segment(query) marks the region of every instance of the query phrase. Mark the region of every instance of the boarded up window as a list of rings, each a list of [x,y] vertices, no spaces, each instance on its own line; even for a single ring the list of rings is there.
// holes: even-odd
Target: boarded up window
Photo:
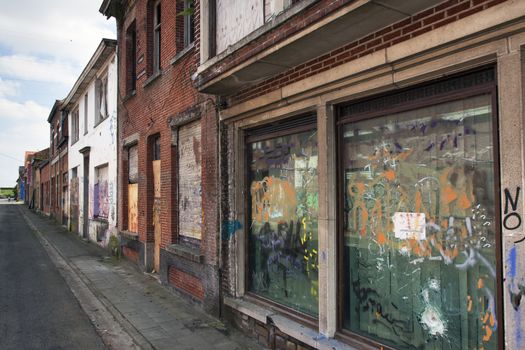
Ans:
[[[131,232],[138,232],[138,184],[136,183],[134,184],[129,184],[128,187],[128,230]]]
[[[201,130],[200,121],[197,121],[180,128],[178,141],[179,163],[179,172],[178,176],[179,182],[179,234],[183,236],[190,237],[196,239],[201,239],[202,212],[201,197]]]
[[[138,232],[138,146],[133,146],[128,149],[128,231],[133,232]]]
[[[128,149],[128,179],[129,183],[137,183],[138,181],[138,148],[137,146],[133,146]]]
[[[97,167],[95,172],[96,178],[96,182],[94,186],[94,217],[104,218],[108,218],[109,210],[109,203],[108,180],[108,165]]]

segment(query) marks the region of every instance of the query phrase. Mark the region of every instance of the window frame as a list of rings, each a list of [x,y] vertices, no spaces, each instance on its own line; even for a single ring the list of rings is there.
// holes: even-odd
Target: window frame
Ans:
[[[108,106],[108,92],[109,74],[106,69],[103,73],[98,76],[95,80],[95,117],[94,126],[95,128],[101,123],[109,117]],[[105,101],[106,108],[105,115],[102,115],[100,110],[101,106],[101,91],[103,91],[103,97]]]
[[[136,22],[134,21],[127,27],[126,34],[126,63],[125,67],[126,71],[126,91],[127,95],[132,94],[136,89],[137,78],[136,69],[137,63],[136,57],[137,39]]]
[[[251,213],[252,207],[250,191],[250,173],[248,167],[250,163],[250,159],[249,144],[274,138],[296,134],[314,130],[318,131],[316,112],[310,112],[306,114],[285,119],[244,130],[242,140],[244,167],[243,175],[244,183],[242,191],[247,194],[243,196],[244,216],[243,224],[245,229],[244,250],[244,298],[256,304],[269,307],[294,321],[304,325],[317,331],[319,330],[319,323],[320,313],[316,316],[301,312],[290,307],[255,293],[250,290],[250,286],[251,282],[250,277],[250,241]],[[311,116],[314,119],[302,125],[286,126],[289,122],[303,119]],[[281,130],[260,133],[256,131],[275,125],[279,126],[283,125]]]
[[[89,103],[89,94],[87,91],[84,95],[84,134],[85,136],[88,132],[88,121]]]
[[[189,13],[184,16],[183,35],[183,48],[187,48],[195,42],[195,16],[194,11],[195,7],[193,1],[188,0],[184,0],[184,12],[188,11]],[[194,9],[191,12],[190,9]]]
[[[107,175],[106,181],[108,185],[106,188],[107,194],[105,195],[109,196],[109,163],[104,163],[94,167],[94,173],[95,181],[93,185],[98,187],[98,191],[97,195],[93,194],[93,219],[100,221],[109,221],[109,198],[108,201],[108,217],[100,215],[100,208],[101,204],[100,197],[100,182],[101,178],[100,171],[105,168],[106,170],[106,177]],[[95,212],[95,207],[96,207],[95,203],[97,203],[99,208],[97,212]]]
[[[356,333],[344,328],[345,283],[344,246],[344,223],[343,219],[344,211],[344,178],[342,174],[342,166],[344,150],[343,138],[344,126],[351,123],[379,118],[393,114],[460,100],[485,94],[491,96],[492,116],[491,116],[493,151],[492,149],[494,181],[495,230],[496,288],[495,303],[498,322],[497,336],[497,349],[503,349],[504,339],[504,327],[500,324],[504,321],[503,308],[503,278],[501,212],[501,189],[499,151],[499,128],[497,78],[498,74],[496,67],[492,66],[485,66],[477,69],[448,76],[444,78],[409,87],[401,90],[383,93],[336,106],[336,184],[337,188],[336,219],[336,231],[337,244],[336,253],[337,295],[336,302],[338,307],[335,338],[353,346],[365,346],[379,347],[391,350],[395,349],[372,338]],[[342,107],[350,105],[378,100],[384,97],[444,82],[456,78],[460,79],[468,74],[493,69],[495,79],[491,82],[465,87],[447,93],[437,93],[433,96],[425,97],[406,102],[388,106],[368,112],[358,113],[351,115],[343,115]]]
[[[161,1],[157,0],[153,2],[152,7],[153,12],[152,15],[152,51],[151,55],[152,61],[152,74],[154,75],[159,73],[161,69],[161,34],[162,14]]]
[[[72,117],[71,121],[72,125],[71,138],[71,145],[75,144],[79,139],[80,134],[79,119],[79,108],[77,105],[72,112]]]

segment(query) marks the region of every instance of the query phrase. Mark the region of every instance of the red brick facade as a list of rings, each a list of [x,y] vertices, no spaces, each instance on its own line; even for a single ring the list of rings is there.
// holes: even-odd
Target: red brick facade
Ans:
[[[192,84],[191,77],[197,68],[199,54],[197,42],[184,48],[180,31],[184,29],[184,16],[177,16],[182,5],[160,0],[162,22],[160,28],[160,73],[153,71],[153,1],[139,0],[125,10],[125,15],[118,19],[119,63],[119,138],[120,142],[119,157],[119,231],[129,231],[128,204],[128,148],[132,145],[138,146],[138,233],[138,244],[132,243],[124,247],[125,255],[138,262],[144,269],[151,271],[154,267],[153,259],[155,242],[154,201],[160,208],[160,276],[163,282],[168,284],[168,270],[176,269],[182,273],[194,276],[198,280],[182,289],[199,300],[203,300],[204,308],[217,309],[217,281],[213,277],[217,268],[218,210],[217,187],[217,119],[214,100],[207,96],[198,93]],[[179,234],[179,196],[178,165],[179,153],[177,139],[178,128],[200,119],[201,133],[200,150],[195,153],[202,165],[201,179],[202,207],[201,211],[205,214],[202,219],[201,240],[182,241]],[[160,136],[160,199],[154,198],[153,183],[153,140]],[[191,261],[165,248],[181,245],[192,251],[194,256],[198,256],[197,261]],[[198,37],[198,24],[194,35]],[[198,3],[195,14],[198,19]],[[134,57],[137,61],[129,62]],[[206,278],[212,281],[201,281]]]
[[[418,36],[422,34],[494,6],[508,0],[449,0],[413,16],[402,20],[367,36],[286,71],[280,74],[242,91],[231,97],[230,104],[236,104],[265,94],[289,84],[296,82],[364,56],[374,52]],[[220,67],[226,70],[247,59],[263,49],[267,42],[275,43],[320,19],[320,13],[328,13],[328,9],[344,1],[320,1],[316,7],[323,7],[322,11],[317,12],[313,15],[308,15],[314,8],[308,10],[264,36],[251,43],[249,47],[255,46],[257,49],[242,48],[239,52],[220,63]],[[262,45],[256,46],[262,41]]]
[[[179,289],[200,300],[204,300],[204,291],[203,286],[201,280],[174,267],[170,267],[168,270],[168,279],[170,284]]]
[[[48,121],[50,125],[50,134],[51,138],[49,159],[50,165],[50,190],[49,194],[50,198],[50,215],[62,225],[67,225],[67,202],[68,170],[68,124],[67,115],[62,109],[62,102],[57,100],[52,109],[49,116]]]

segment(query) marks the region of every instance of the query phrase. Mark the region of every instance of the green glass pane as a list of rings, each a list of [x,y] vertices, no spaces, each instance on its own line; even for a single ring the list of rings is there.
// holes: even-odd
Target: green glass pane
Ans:
[[[495,216],[491,95],[483,95],[429,107],[348,124],[343,127],[342,175],[344,179],[344,328],[398,349],[497,349],[496,293]]]
[[[249,183],[251,222],[249,234],[249,291],[298,311],[316,316],[318,312],[318,239],[317,228],[318,206],[318,181],[317,168],[318,156],[316,131],[308,131],[249,144]]]

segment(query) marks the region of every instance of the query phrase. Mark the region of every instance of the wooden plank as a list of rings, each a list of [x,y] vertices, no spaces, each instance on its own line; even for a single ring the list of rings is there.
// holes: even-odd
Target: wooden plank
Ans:
[[[154,198],[160,198],[161,196],[161,182],[160,178],[161,162],[160,160],[156,160],[152,162],[153,171],[154,189]]]
[[[128,187],[128,231],[138,233],[138,184],[136,183],[134,184],[129,184]]]

